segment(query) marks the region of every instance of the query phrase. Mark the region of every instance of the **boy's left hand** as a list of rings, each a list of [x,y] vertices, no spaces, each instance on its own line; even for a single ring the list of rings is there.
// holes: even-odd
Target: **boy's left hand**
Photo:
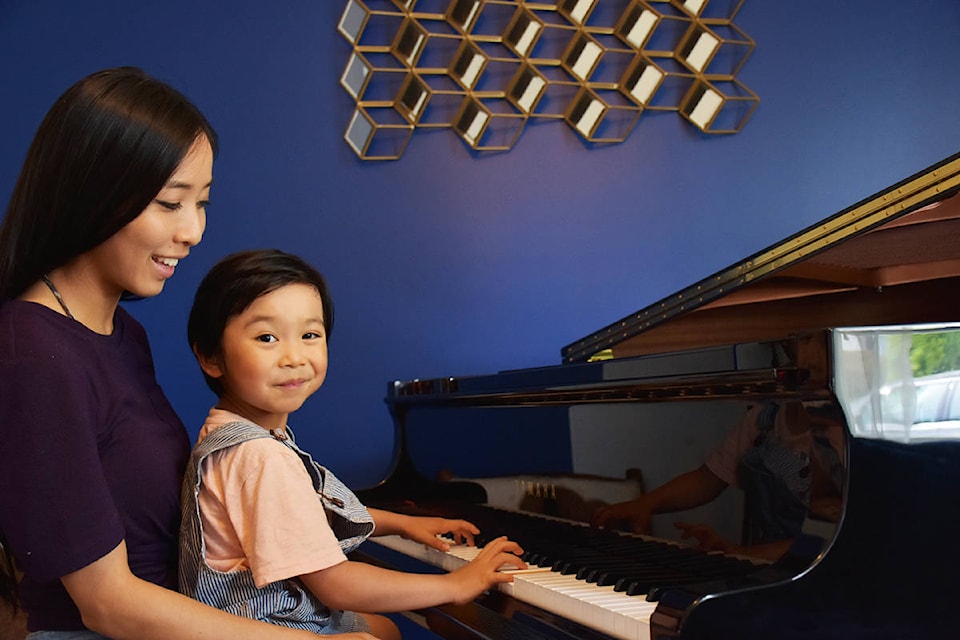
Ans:
[[[474,536],[479,534],[479,529],[469,521],[449,519],[438,517],[425,517],[411,516],[407,522],[403,532],[403,537],[442,551],[447,551],[451,546],[449,542],[436,536],[441,534],[452,533],[456,543],[474,545]]]

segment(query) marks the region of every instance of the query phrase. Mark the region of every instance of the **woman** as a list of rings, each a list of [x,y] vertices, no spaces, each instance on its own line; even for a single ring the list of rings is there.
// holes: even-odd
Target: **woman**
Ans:
[[[155,296],[203,235],[217,136],[200,112],[178,92],[132,67],[94,73],[67,90],[43,120],[31,146],[0,229],[0,475],[0,538],[22,574],[18,592],[9,568],[3,572],[1,592],[9,602],[21,602],[36,639],[110,638],[305,638],[306,633],[255,622],[218,611],[175,593],[180,484],[190,446],[186,432],[157,384],[144,330],[118,303],[124,296]]]

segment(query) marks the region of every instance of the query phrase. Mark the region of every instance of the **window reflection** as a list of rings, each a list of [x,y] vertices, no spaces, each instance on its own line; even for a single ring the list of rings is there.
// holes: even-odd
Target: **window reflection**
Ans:
[[[836,385],[839,398],[844,407],[853,435],[906,442],[930,440],[960,439],[960,325],[952,324],[840,329],[835,331]]]

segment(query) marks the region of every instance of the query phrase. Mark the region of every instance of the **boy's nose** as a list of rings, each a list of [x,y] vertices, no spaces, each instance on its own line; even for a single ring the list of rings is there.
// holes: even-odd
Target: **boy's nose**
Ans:
[[[283,352],[280,361],[281,366],[298,366],[304,363],[305,359],[303,355],[302,350],[294,346],[288,346]]]

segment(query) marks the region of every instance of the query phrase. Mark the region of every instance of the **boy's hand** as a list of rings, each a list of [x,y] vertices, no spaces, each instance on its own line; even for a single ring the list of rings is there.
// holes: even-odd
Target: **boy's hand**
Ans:
[[[471,562],[455,570],[448,575],[457,585],[453,591],[455,604],[462,604],[471,601],[485,591],[498,584],[514,581],[510,570],[526,570],[528,566],[520,557],[524,550],[516,543],[503,536],[489,542]]]
[[[406,538],[426,545],[441,551],[448,551],[451,544],[437,535],[449,533],[453,534],[455,542],[459,544],[463,543],[474,546],[474,536],[479,534],[479,529],[470,522],[463,520],[456,520],[437,517],[410,517],[405,524],[402,536]]]

